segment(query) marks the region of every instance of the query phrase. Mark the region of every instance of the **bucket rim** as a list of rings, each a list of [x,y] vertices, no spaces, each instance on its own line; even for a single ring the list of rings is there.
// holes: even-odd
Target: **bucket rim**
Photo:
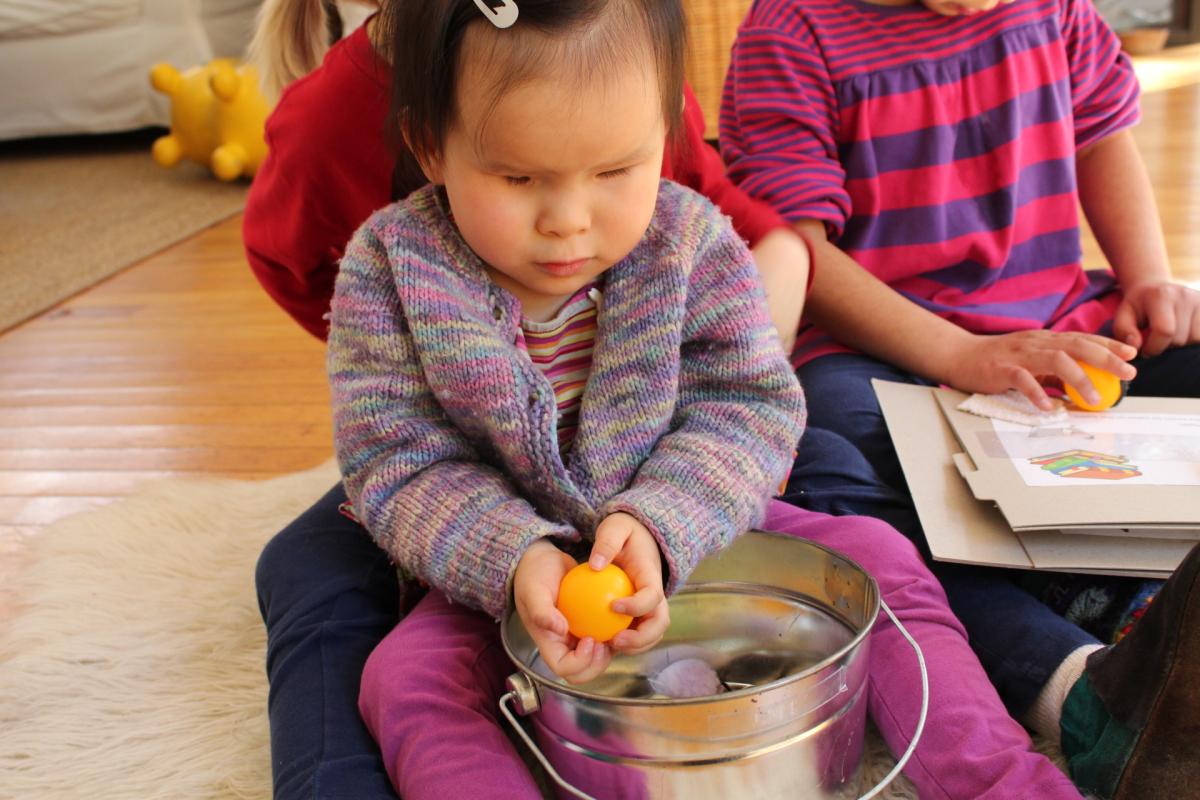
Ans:
[[[511,603],[506,610],[501,626],[501,642],[506,654],[517,670],[535,685],[537,691],[548,690],[583,700],[623,706],[682,707],[736,700],[810,677],[828,668],[859,647],[872,631],[881,609],[881,599],[878,584],[874,577],[855,560],[839,551],[823,544],[780,532],[755,529],[747,532],[774,538],[786,539],[799,545],[821,550],[843,561],[858,570],[866,579],[870,594],[865,624],[848,642],[818,662],[802,670],[763,684],[750,686],[719,694],[687,698],[635,698],[617,697],[589,692],[569,684],[551,680],[535,672],[513,652],[508,633],[509,620],[517,613]],[[728,585],[732,581],[713,581],[694,585],[685,583],[681,591],[695,591],[707,586]],[[780,587],[738,581],[740,586],[761,586],[780,591]]]

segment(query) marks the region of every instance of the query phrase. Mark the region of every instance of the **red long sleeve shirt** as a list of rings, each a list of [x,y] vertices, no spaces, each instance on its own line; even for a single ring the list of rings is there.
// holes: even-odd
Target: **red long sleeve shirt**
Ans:
[[[243,240],[250,267],[269,295],[305,329],[322,340],[327,337],[327,314],[342,251],[356,229],[372,212],[391,202],[395,155],[384,134],[390,99],[390,66],[375,54],[363,26],[330,49],[320,67],[287,88],[266,124],[269,154],[251,185],[244,216]],[[667,153],[662,174],[705,195],[733,220],[736,231],[752,245],[773,229],[787,224],[770,206],[749,197],[729,180],[719,154],[704,141],[704,118],[690,86],[685,88],[683,141]]]

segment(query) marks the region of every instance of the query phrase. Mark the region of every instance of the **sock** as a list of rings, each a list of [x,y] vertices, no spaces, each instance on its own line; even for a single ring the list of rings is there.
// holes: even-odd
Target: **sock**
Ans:
[[[1163,581],[1145,581],[1138,588],[1117,620],[1112,635],[1111,641],[1114,645],[1127,635],[1137,621],[1143,616],[1162,585]]]
[[[1064,705],[1070,692],[1083,675],[1088,655],[1102,647],[1099,643],[1082,646],[1071,652],[1055,670],[1024,717],[1023,722],[1037,733],[1053,741],[1059,741],[1061,733],[1061,723]]]
[[[1073,574],[1047,573],[1023,578],[1018,582],[1058,614],[1089,633],[1105,644],[1114,644],[1126,634],[1162,585],[1162,581]]]
[[[1067,759],[1070,776],[1078,788],[1101,798],[1111,798],[1138,739],[1138,733],[1111,717],[1103,703],[1092,688],[1089,677],[1085,672],[1071,689],[1062,709],[1061,740],[1064,755]]]

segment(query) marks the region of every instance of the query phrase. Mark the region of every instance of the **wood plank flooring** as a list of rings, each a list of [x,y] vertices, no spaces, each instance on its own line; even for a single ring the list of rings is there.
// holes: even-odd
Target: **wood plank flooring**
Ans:
[[[261,478],[315,466],[333,455],[322,345],[306,334],[269,300],[245,266],[240,243],[240,217],[235,217],[150,258],[52,310],[0,336],[0,532],[0,540],[12,542],[63,516],[125,496],[150,479],[184,475],[218,475]]]
[[[152,257],[37,318],[0,335],[0,525],[0,553],[16,549],[21,538],[62,517],[122,497],[149,480],[174,475],[222,475],[261,478],[311,467],[331,457],[331,432],[321,346],[278,310],[260,289],[244,264],[240,242],[240,218],[231,219]],[[1135,133],[1155,183],[1176,276],[1200,287],[1200,83],[1179,80],[1177,71],[1163,90],[1148,92],[1143,100],[1144,120]],[[1101,260],[1093,241],[1084,245],[1090,263]],[[1184,67],[1200,64],[1198,54]]]

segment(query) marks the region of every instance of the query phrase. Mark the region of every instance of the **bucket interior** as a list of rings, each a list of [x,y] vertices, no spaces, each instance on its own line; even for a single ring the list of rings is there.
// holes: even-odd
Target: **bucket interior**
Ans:
[[[604,675],[586,684],[573,686],[557,678],[545,666],[515,612],[508,615],[502,630],[504,645],[517,666],[546,689],[601,701],[655,703],[694,702],[705,695],[678,691],[680,679],[687,690],[691,676],[715,681],[713,695],[750,691],[817,671],[848,653],[867,634],[879,610],[876,583],[857,565],[829,549],[790,536],[754,531],[741,536],[727,550],[702,562],[682,589],[670,600],[671,624],[662,641],[650,651],[636,656],[617,655]],[[665,669],[684,661],[701,662],[716,675],[704,676],[704,670]]]
[[[580,692],[607,698],[654,700],[684,699],[758,688],[809,670],[843,649],[854,639],[855,631],[843,619],[805,597],[753,585],[711,584],[685,588],[670,600],[672,624],[660,644],[648,652],[633,656],[617,655],[602,677],[575,687]],[[535,653],[529,669],[548,681],[559,682]]]

